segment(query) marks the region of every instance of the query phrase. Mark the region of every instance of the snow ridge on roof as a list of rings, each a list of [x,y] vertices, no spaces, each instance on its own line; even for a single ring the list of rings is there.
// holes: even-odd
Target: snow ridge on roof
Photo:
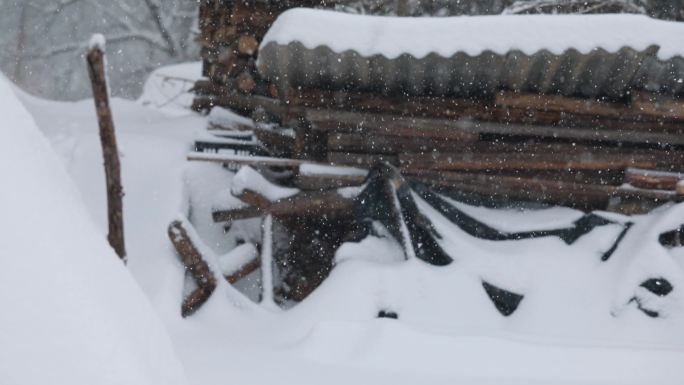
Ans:
[[[336,53],[352,50],[365,57],[380,55],[392,60],[405,53],[420,59],[432,53],[448,58],[461,51],[473,57],[487,51],[502,55],[516,49],[528,55],[545,50],[557,55],[571,49],[586,53],[599,48],[612,53],[626,47],[642,52],[654,46],[658,49],[657,56],[661,61],[684,55],[684,23],[656,20],[642,15],[620,14],[585,15],[518,15],[466,16],[435,18],[389,17],[348,14],[323,10],[297,8],[286,11],[278,17],[262,41],[261,48],[270,43],[286,45],[292,42],[298,42],[310,49],[325,45]]]

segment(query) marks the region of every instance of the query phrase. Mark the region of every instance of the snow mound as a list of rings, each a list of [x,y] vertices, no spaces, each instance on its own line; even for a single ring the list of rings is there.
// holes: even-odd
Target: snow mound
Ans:
[[[657,20],[639,15],[617,14],[591,15],[522,15],[466,16],[438,18],[408,18],[356,15],[320,10],[299,8],[286,11],[278,17],[261,43],[261,48],[272,42],[282,45],[297,41],[310,49],[325,45],[337,53],[352,50],[364,57],[380,55],[392,60],[406,53],[420,59],[432,53],[448,58],[459,52],[464,52],[471,56],[477,56],[488,50],[501,55],[518,49],[528,56],[546,49],[554,54],[560,54],[572,48],[584,54],[599,48],[613,53],[626,46],[641,52],[652,46],[659,47],[658,56],[662,61],[684,54],[680,37],[684,32],[684,24]]]
[[[176,357],[165,329],[132,277],[111,249],[88,215],[73,184],[59,159],[15,95],[9,82],[0,76],[0,112],[5,126],[0,131],[0,178],[4,181],[0,193],[0,256],[4,264],[0,272],[0,301],[6,309],[0,313],[0,383],[5,384],[180,384],[185,382],[183,369]]]
[[[196,81],[202,78],[201,73],[201,62],[190,62],[180,64],[162,67],[152,72],[148,78],[144,85],[142,94],[138,100],[140,104],[157,109],[169,114],[178,115],[189,114],[194,94],[190,91]]]

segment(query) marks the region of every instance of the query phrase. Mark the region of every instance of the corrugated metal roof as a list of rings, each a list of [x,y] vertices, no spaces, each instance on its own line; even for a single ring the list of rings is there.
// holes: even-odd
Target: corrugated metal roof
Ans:
[[[459,53],[447,58],[432,54],[420,59],[405,54],[391,60],[379,55],[364,57],[354,51],[336,52],[323,45],[310,50],[297,41],[284,45],[270,43],[260,49],[259,56],[259,72],[266,78],[277,83],[282,87],[311,87],[329,89],[346,89],[390,93],[406,93],[412,95],[445,95],[468,96],[494,92],[500,89],[590,97],[605,96],[619,99],[631,90],[645,90],[674,95],[684,95],[684,59],[678,56],[663,62],[656,57],[657,46],[640,52],[630,48],[624,48],[612,54],[600,48],[585,54],[571,49],[558,56],[544,50],[528,56],[520,51],[512,51],[503,55],[488,51],[476,56]]]
[[[680,53],[679,32],[684,31],[684,24],[659,21],[632,15],[574,16],[507,16],[436,18],[391,18],[345,15],[326,11],[295,9],[281,15],[264,39],[258,54],[258,68],[262,76],[282,86],[344,89],[416,95],[453,95],[464,96],[492,93],[500,89],[590,97],[605,96],[619,99],[631,90],[645,90],[674,95],[684,95],[684,59]]]

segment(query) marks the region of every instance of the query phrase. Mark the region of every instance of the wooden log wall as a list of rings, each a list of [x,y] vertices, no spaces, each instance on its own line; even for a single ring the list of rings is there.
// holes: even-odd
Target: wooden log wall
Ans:
[[[255,64],[258,52],[258,46],[266,33],[279,14],[292,7],[334,6],[337,1],[309,0],[201,0],[199,10],[199,24],[200,34],[198,39],[201,49],[201,56],[203,63],[203,75],[209,79],[212,89],[198,88],[206,95],[219,96],[235,93],[265,95],[277,97],[277,88],[261,80],[256,70]],[[194,106],[197,110],[205,108],[206,101],[199,97]]]
[[[317,89],[279,90],[260,79],[254,67],[258,44],[280,12],[295,6],[320,6],[319,1],[245,1],[203,0],[200,12],[201,41],[204,72],[209,79],[196,83],[195,108],[199,110],[220,105],[245,115],[258,114],[295,131],[295,138],[282,145],[278,153],[288,158],[275,163],[297,166],[295,159],[368,168],[378,162],[388,162],[399,167],[404,175],[436,186],[462,189],[486,196],[509,196],[513,199],[572,205],[589,209],[604,209],[618,201],[648,200],[648,205],[669,200],[681,186],[674,176],[653,178],[652,170],[678,174],[684,171],[684,100],[645,92],[635,92],[625,100],[582,99],[557,95],[523,94],[506,91],[474,98],[393,95]],[[299,178],[301,185],[336,185],[336,181],[322,181]],[[271,138],[269,148],[278,148],[277,138]],[[641,176],[632,170],[651,171]],[[252,162],[239,159],[234,162]]]

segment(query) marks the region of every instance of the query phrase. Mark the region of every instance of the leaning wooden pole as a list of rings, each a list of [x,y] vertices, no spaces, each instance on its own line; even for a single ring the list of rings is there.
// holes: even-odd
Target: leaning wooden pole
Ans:
[[[90,43],[87,55],[88,69],[92,87],[99,127],[101,143],[103,153],[107,192],[108,216],[108,241],[120,258],[126,263],[126,255],[124,239],[123,212],[123,206],[122,199],[124,194],[121,182],[120,164],[112,115],[109,103],[109,96],[105,70],[104,50],[105,38],[101,35],[94,35]]]

